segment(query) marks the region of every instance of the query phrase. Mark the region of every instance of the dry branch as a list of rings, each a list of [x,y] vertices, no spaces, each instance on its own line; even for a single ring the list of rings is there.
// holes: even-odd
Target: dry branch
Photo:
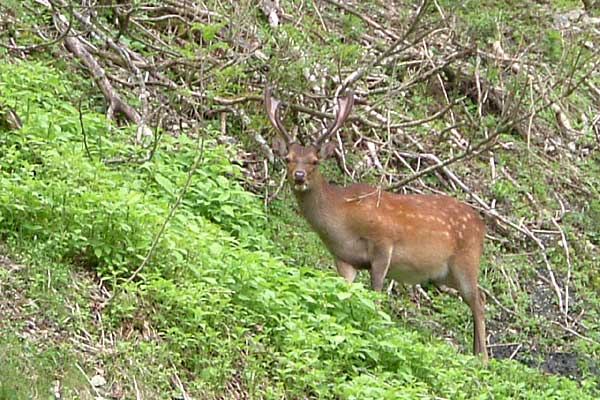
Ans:
[[[91,74],[95,82],[102,92],[109,105],[107,114],[110,119],[114,119],[116,114],[122,114],[131,122],[138,124],[142,122],[140,114],[132,107],[125,102],[113,87],[104,70],[85,47],[77,37],[70,36],[65,38],[65,47],[79,59],[86,67]]]

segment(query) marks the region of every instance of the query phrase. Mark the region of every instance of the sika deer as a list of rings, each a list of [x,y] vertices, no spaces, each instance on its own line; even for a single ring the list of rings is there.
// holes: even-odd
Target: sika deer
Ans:
[[[485,232],[485,225],[475,210],[451,197],[435,195],[400,195],[383,191],[364,183],[343,187],[328,184],[320,172],[318,164],[333,154],[336,145],[332,142],[323,142],[338,130],[350,113],[353,105],[353,96],[351,92],[338,100],[339,110],[334,122],[313,144],[306,146],[293,142],[279,118],[279,101],[271,96],[268,87],[265,92],[265,105],[269,119],[280,136],[275,139],[273,146],[275,153],[286,160],[288,178],[303,215],[334,257],[337,272],[351,283],[360,269],[369,269],[373,290],[383,290],[385,276],[400,282],[414,284],[430,281],[457,289],[472,311],[474,322],[474,352],[487,361],[486,337],[483,302],[478,287],[478,276]]]

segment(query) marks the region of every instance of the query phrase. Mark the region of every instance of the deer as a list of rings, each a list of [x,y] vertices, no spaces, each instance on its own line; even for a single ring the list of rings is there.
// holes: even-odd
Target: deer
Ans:
[[[338,97],[338,110],[332,123],[311,144],[303,145],[294,141],[285,128],[280,118],[280,101],[273,97],[267,85],[264,95],[264,103],[269,120],[276,132],[272,145],[273,153],[285,161],[287,177],[301,213],[332,255],[337,273],[351,284],[360,270],[369,270],[372,290],[382,292],[386,277],[398,282],[411,285],[431,282],[437,286],[444,286],[456,289],[473,313],[473,351],[486,364],[488,360],[484,311],[484,298],[478,287],[478,277],[485,236],[485,225],[476,210],[452,197],[444,195],[403,195],[381,190],[375,186],[359,183],[344,187],[328,183],[319,170],[319,165],[334,154],[337,146],[335,141],[326,141],[339,130],[350,114],[354,103],[353,91],[348,90],[345,95]]]

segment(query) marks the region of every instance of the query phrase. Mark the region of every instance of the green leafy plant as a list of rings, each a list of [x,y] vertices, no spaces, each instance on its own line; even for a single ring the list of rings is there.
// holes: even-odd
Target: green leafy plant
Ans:
[[[133,282],[124,282],[140,264],[179,193],[198,150],[197,139],[165,137],[152,160],[142,164],[106,166],[99,155],[136,151],[125,145],[131,132],[111,125],[89,104],[81,104],[90,153],[86,151],[68,76],[42,64],[23,63],[14,65],[0,64],[2,101],[20,99],[14,105],[25,122],[21,131],[0,131],[0,234],[13,250],[20,250],[36,276],[32,284],[20,283],[21,291],[44,300],[43,316],[74,335],[84,329],[91,338],[105,337],[105,332],[128,332],[102,361],[112,367],[106,372],[116,381],[125,369],[144,376],[154,398],[171,394],[169,381],[176,374],[186,381],[186,389],[200,397],[223,396],[225,388],[238,384],[250,398],[468,398],[576,399],[597,396],[597,388],[591,380],[574,381],[544,375],[515,362],[493,362],[484,367],[480,361],[391,318],[381,305],[385,297],[356,284],[351,286],[332,273],[312,267],[327,256],[316,242],[304,248],[301,241],[289,244],[281,256],[275,236],[291,237],[290,229],[268,227],[294,218],[290,207],[268,220],[259,200],[239,186],[240,170],[228,161],[228,152],[210,139],[215,128],[206,128],[205,156],[179,209],[165,230],[152,257]],[[104,304],[93,303],[104,324],[99,328],[90,317],[71,322],[89,295],[81,293],[70,301],[79,305],[64,311],[65,286],[69,287],[67,271],[89,273],[115,295]],[[49,359],[54,367],[77,350],[58,347],[32,362],[50,383],[53,368],[40,368]],[[19,365],[13,351],[5,351],[13,372]],[[13,343],[7,331],[23,329],[18,322],[0,332]],[[456,307],[442,317],[461,322]],[[5,384],[0,389],[12,397],[17,389]],[[16,348],[30,355],[34,350],[24,345]],[[40,296],[43,289],[55,295],[51,299]],[[513,192],[499,187],[499,193],[509,197]],[[47,271],[62,269],[55,279]],[[7,270],[0,275],[0,280],[13,274]],[[282,259],[300,260],[288,266]],[[489,271],[489,279],[500,279]]]

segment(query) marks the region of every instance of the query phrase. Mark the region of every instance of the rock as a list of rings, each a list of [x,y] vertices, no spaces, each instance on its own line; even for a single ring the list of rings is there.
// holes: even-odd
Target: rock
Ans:
[[[92,377],[90,381],[92,386],[95,387],[99,387],[104,385],[107,383],[105,378],[103,376],[99,375],[96,375]]]

